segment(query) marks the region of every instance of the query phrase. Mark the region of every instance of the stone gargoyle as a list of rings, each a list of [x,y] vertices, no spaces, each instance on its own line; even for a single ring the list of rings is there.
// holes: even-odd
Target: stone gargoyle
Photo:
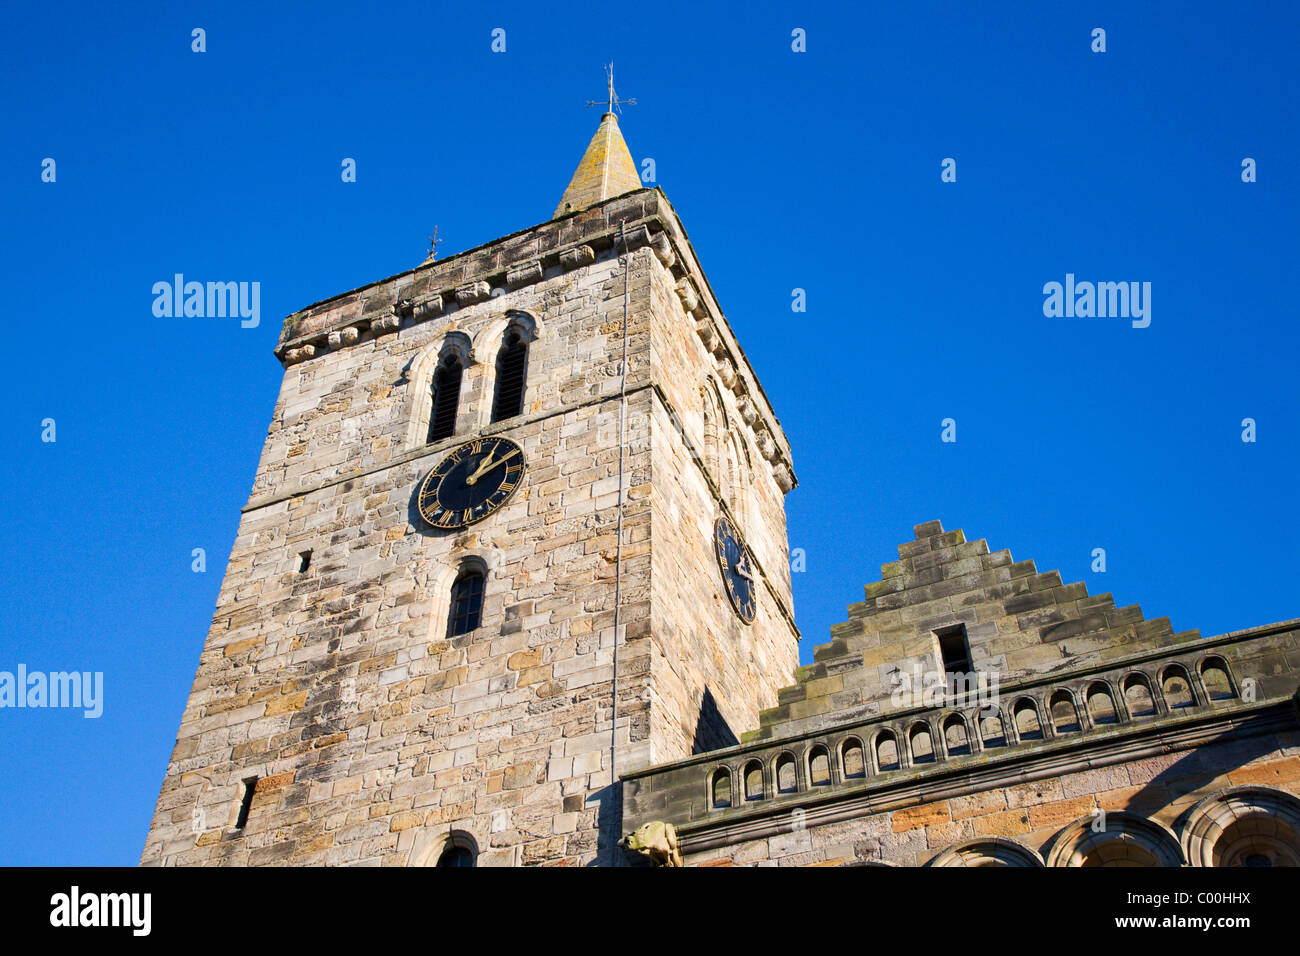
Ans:
[[[635,831],[625,836],[620,842],[621,846],[646,858],[655,866],[678,867],[683,866],[676,831],[672,824],[657,821],[644,824]]]

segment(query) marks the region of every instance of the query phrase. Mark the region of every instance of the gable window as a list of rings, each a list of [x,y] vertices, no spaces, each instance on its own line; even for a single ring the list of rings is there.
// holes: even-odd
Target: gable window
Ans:
[[[940,629],[935,632],[937,638],[949,693],[955,694],[975,689],[970,683],[973,669],[970,650],[964,625],[958,625]]]
[[[432,443],[454,435],[460,395],[463,369],[460,360],[454,355],[446,358],[440,365],[433,378],[432,387],[432,402],[427,442]]]
[[[458,577],[452,588],[449,629],[449,635],[453,637],[468,633],[478,628],[481,622],[484,588],[484,576],[479,570],[471,570]]]
[[[496,376],[496,387],[491,421],[496,422],[519,415],[523,410],[528,345],[519,329],[513,327],[506,335],[497,359]]]

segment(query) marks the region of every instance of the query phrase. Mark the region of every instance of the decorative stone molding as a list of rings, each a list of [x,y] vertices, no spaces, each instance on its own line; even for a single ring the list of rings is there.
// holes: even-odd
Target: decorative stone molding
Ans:
[[[783,463],[778,463],[772,469],[773,475],[781,491],[786,494],[793,490],[794,484],[793,474],[787,466]]]
[[[443,309],[443,299],[441,294],[427,294],[413,299],[412,308],[412,317],[417,321],[422,321],[440,315]]]
[[[762,457],[769,462],[774,462],[778,454],[777,446],[771,434],[763,424],[755,428],[755,442]]]
[[[958,843],[944,850],[929,860],[925,865],[929,867],[973,867],[992,866],[1015,867],[1044,867],[1042,857],[1035,851],[1009,838],[992,836],[976,838]]]
[[[455,294],[458,304],[463,307],[479,303],[491,298],[491,287],[487,281],[479,280],[457,288]]]
[[[676,261],[676,255],[666,233],[661,231],[652,238],[651,245],[656,256],[665,268],[671,268]]]
[[[510,268],[507,273],[506,282],[509,289],[513,291],[542,280],[543,270],[540,260],[532,260]]]
[[[559,256],[562,268],[567,272],[594,262],[595,255],[591,247],[587,245],[580,245],[564,251]]]
[[[716,363],[716,368],[719,379],[725,388],[732,389],[737,378],[736,368],[728,361],[721,361]]]
[[[370,328],[372,333],[376,336],[396,332],[400,329],[401,323],[401,316],[394,311],[391,312],[376,319],[372,322]]]
[[[700,300],[693,281],[688,277],[682,277],[676,284],[676,291],[687,314],[693,314],[700,304]]]
[[[328,335],[327,339],[329,347],[333,349],[352,345],[359,339],[359,330],[355,327],[349,326],[338,330],[331,331]]]
[[[285,366],[297,364],[315,355],[316,347],[312,344],[308,343],[299,347],[287,350],[284,355]]]
[[[711,321],[707,319],[697,320],[695,325],[697,333],[701,339],[706,349],[711,352],[721,343],[718,334]]]
[[[1060,831],[1052,840],[1045,861],[1049,867],[1078,867],[1100,860],[1103,864],[1126,860],[1131,865],[1181,867],[1184,863],[1183,851],[1172,832],[1159,823],[1128,811],[1105,811],[1104,829],[1096,829],[1096,818],[1090,814],[1077,820]]]
[[[738,413],[742,421],[747,425],[752,426],[757,417],[757,408],[751,397],[746,393],[740,395],[737,400],[737,407]]]
[[[623,251],[632,251],[650,244],[651,239],[648,226],[643,223],[635,227],[628,229],[620,236],[618,232],[614,233],[615,249],[622,247]]]
[[[1268,858],[1273,866],[1300,866],[1300,800],[1284,791],[1270,787],[1249,785],[1227,788],[1197,803],[1190,812],[1182,831],[1181,845],[1189,865],[1200,867],[1226,867],[1246,865],[1246,857],[1254,853]]]

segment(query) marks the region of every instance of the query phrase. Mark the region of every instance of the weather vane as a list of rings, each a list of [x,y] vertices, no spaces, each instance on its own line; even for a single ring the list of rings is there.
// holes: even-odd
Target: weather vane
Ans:
[[[426,237],[430,244],[428,255],[426,261],[434,261],[436,257],[436,245],[444,240],[437,238],[438,227],[435,225],[432,236]]]
[[[607,112],[612,113],[616,111],[621,113],[621,105],[637,105],[636,98],[621,100],[616,96],[613,75],[613,63],[612,61],[605,66],[607,76],[608,97],[607,102],[603,104],[599,101],[588,101],[586,106],[607,105]]]

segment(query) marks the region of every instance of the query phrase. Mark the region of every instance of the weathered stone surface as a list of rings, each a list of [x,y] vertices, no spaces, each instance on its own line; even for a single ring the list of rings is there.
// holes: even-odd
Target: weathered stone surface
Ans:
[[[689,754],[699,741],[726,743],[770,705],[796,666],[783,492],[769,471],[755,466],[742,483],[722,475],[722,445],[755,464],[762,460],[675,294],[682,257],[668,270],[638,221],[652,215],[657,231],[681,229],[657,190],[645,190],[312,307],[286,320],[280,354],[302,363],[286,373],[142,858],[147,864],[429,864],[437,861],[426,834],[460,831],[474,838],[483,864],[626,863],[611,785],[611,741],[622,771]],[[527,464],[524,481],[501,511],[461,532],[434,532],[413,511],[419,481],[447,452],[487,429],[520,444]],[[710,532],[724,501],[741,523],[760,570],[759,615],[751,628],[739,624],[723,591]],[[529,345],[523,415],[491,424],[496,359],[509,312],[533,317],[537,334]],[[448,342],[466,359],[455,436],[426,445],[432,374]],[[473,559],[489,570],[480,626],[468,634],[448,637],[449,592],[456,570]],[[619,368],[625,319],[629,345],[620,608],[615,632],[615,571],[619,566]],[[736,431],[704,432],[702,390],[722,399]],[[244,779],[283,780],[271,790],[260,783],[243,830],[232,831]],[[619,638],[617,731],[611,736],[614,634]],[[493,298],[491,285],[508,270],[529,280]],[[217,841],[190,830],[194,808],[203,810]],[[625,219],[630,255],[592,254],[613,249]],[[457,290],[457,308],[443,316],[438,290]],[[552,269],[561,248],[574,253],[570,270]],[[694,453],[711,441],[719,453],[714,465]],[[313,336],[332,346],[318,355]]]
[[[543,271],[540,261],[534,260],[512,268],[507,273],[507,286],[512,290],[518,289],[530,284],[541,280]]]

